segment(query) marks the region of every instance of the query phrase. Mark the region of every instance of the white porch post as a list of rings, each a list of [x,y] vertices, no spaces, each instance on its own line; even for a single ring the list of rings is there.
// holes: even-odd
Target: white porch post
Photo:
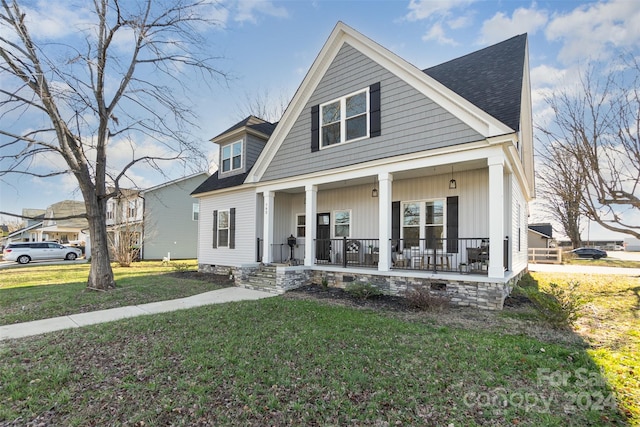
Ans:
[[[392,186],[393,176],[387,172],[383,172],[378,175],[379,193],[379,251],[378,270],[386,272],[390,270],[391,258],[390,244],[392,223]]]
[[[489,177],[489,235],[490,243],[488,277],[493,278],[504,278],[505,273],[503,265],[504,253],[504,249],[503,240],[505,235],[504,226],[504,160],[502,156],[488,157]]]
[[[307,185],[305,188],[305,250],[304,266],[313,266],[315,259],[315,244],[316,234],[317,212],[317,185]]]
[[[263,202],[264,206],[263,219],[263,263],[268,264],[273,262],[273,255],[271,250],[274,237],[274,211],[275,193],[272,191],[265,191],[263,194]]]

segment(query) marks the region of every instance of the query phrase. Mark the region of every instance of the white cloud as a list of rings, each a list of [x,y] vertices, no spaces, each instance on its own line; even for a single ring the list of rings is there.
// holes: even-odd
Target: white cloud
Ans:
[[[441,23],[435,23],[431,28],[422,38],[422,40],[427,41],[433,40],[439,43],[439,44],[455,46],[459,44],[452,39],[447,37],[446,37],[444,29],[442,27]]]
[[[468,27],[472,24],[473,18],[469,15],[463,15],[446,21],[447,25],[452,29],[459,29]]]
[[[537,10],[534,5],[531,9],[519,8],[514,11],[512,16],[510,17],[501,12],[496,13],[493,17],[483,22],[479,44],[490,44],[498,42],[519,34],[526,33],[534,34],[547,23],[548,17],[546,11],[542,10]]]
[[[438,18],[449,16],[452,10],[466,7],[477,0],[411,0],[411,1],[408,7],[410,11],[406,18],[410,21],[417,21],[435,17]]]
[[[25,21],[34,39],[59,39],[77,33],[79,26],[85,25],[94,21],[92,14],[88,9],[77,4],[73,4],[65,1],[60,1],[40,0],[34,8],[26,7],[22,8],[26,14]]]
[[[585,59],[588,55],[591,59],[608,57],[613,53],[612,50],[636,49],[640,41],[640,2],[628,0],[613,0],[608,2],[601,2],[580,6],[566,14],[554,16],[548,26],[545,33],[548,40],[555,41],[561,41],[563,45],[557,58],[566,64]]]
[[[288,11],[283,7],[276,7],[271,1],[257,0],[239,0],[237,4],[237,14],[234,19],[239,22],[243,22],[247,21],[255,24],[257,21],[256,15],[261,14],[274,17],[284,18],[288,17]]]

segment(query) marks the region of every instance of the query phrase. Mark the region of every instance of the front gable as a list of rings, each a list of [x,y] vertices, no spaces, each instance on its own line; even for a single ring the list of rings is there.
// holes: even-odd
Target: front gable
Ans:
[[[409,84],[347,43],[344,43],[292,126],[290,132],[283,139],[276,153],[262,176],[263,181],[284,178],[352,165],[358,163],[476,141],[484,139],[482,135]],[[379,86],[380,117],[378,134],[371,128],[366,137],[329,146],[314,147],[312,137],[314,125],[312,111],[323,104],[358,91],[365,91],[371,96],[371,87]],[[374,109],[369,105],[370,113]]]
[[[413,121],[422,119],[421,114],[437,107],[443,109],[428,117],[434,121],[456,121],[452,131],[456,135],[455,142],[444,145],[460,144],[474,132],[477,136],[467,140],[476,140],[513,133],[512,129],[404,60],[339,21],[292,100],[282,119],[246,180],[253,183],[265,180],[269,171],[270,180],[277,176],[294,176],[290,173],[282,174],[282,161],[286,162],[288,167],[294,166],[307,172],[312,163],[323,162],[323,158],[313,159],[301,155],[301,147],[295,144],[295,151],[283,157],[282,145],[286,142],[292,149],[291,138],[303,140],[311,131],[310,107],[318,104],[321,98],[324,102],[347,94],[346,90],[357,90],[377,82],[381,82],[381,97],[390,96],[387,100],[395,110],[391,110],[392,114],[413,115]],[[363,162],[362,144],[359,150],[342,148],[334,150],[333,157],[351,157],[348,164]],[[400,153],[404,147],[394,144],[393,154],[382,152],[377,153],[375,159]],[[382,111],[382,127],[386,116],[388,122],[396,118]],[[416,102],[422,102],[420,112],[410,110]],[[271,166],[276,157],[284,159]],[[390,84],[385,88],[384,79]],[[415,94],[423,95],[420,100]],[[406,131],[402,129],[396,136]]]

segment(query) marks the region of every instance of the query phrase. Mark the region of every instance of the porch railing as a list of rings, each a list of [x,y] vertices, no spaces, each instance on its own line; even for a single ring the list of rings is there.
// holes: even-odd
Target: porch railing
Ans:
[[[353,239],[344,237],[335,239],[316,239],[316,264],[321,265],[333,265],[345,267],[363,267],[376,268],[379,260],[379,239]]]
[[[271,254],[272,263],[282,263],[291,261],[291,247],[286,243],[277,243],[271,244],[269,249]],[[294,248],[293,255],[293,259],[296,264],[303,264],[305,251],[304,244],[300,243],[297,243]],[[262,262],[263,258],[263,238],[256,238],[256,262]]]
[[[477,274],[487,274],[489,257],[489,238],[468,238],[446,239],[439,238],[425,239],[392,239],[391,243],[392,255],[392,269],[424,270],[436,272],[456,272],[464,274],[470,273]]]

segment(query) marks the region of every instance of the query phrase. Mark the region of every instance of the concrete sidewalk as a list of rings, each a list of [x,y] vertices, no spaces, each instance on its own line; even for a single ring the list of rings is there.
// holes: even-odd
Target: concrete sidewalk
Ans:
[[[31,336],[66,329],[76,328],[101,323],[109,322],[142,315],[161,313],[213,304],[236,301],[261,299],[275,296],[275,294],[259,291],[236,287],[229,287],[184,298],[116,308],[34,321],[16,324],[0,326],[0,341]]]

